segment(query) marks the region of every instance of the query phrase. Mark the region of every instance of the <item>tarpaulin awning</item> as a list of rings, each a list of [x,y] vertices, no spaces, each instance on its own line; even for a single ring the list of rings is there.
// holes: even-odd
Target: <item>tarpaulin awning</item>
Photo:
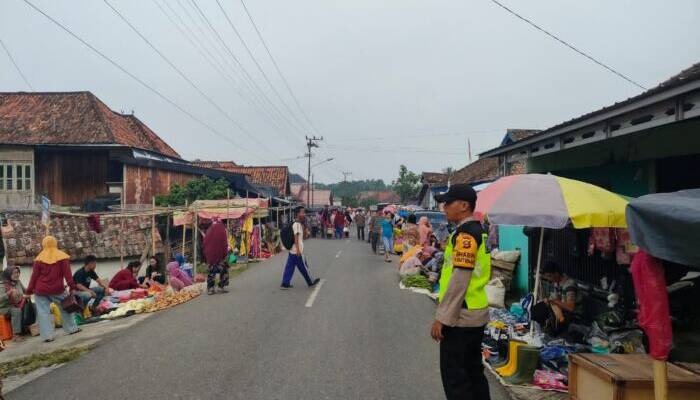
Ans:
[[[700,188],[669,193],[661,193],[646,195],[633,200],[629,204],[626,211],[628,227],[632,242],[654,257],[684,265],[700,266],[700,253],[697,249],[700,242]]]
[[[227,200],[197,200],[190,205],[187,211],[174,213],[174,226],[193,223],[195,210],[199,219],[208,219],[217,218],[221,220],[234,219],[242,218],[252,214],[255,218],[262,218],[269,215],[268,204],[268,200],[263,198],[242,199],[238,198]]]

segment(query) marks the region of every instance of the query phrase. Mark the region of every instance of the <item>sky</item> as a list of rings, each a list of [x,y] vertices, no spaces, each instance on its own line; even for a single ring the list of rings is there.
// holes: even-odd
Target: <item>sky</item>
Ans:
[[[150,47],[102,0],[28,0],[130,73],[132,77],[105,60],[21,0],[0,0],[0,37],[35,91],[91,91],[116,112],[134,113],[186,159],[229,160],[248,165],[289,165],[291,171],[306,175],[305,135],[323,136],[311,164],[332,160],[313,168],[314,180],[326,183],[342,180],[345,171],[350,179],[395,179],[401,164],[418,173],[468,165],[468,140],[474,156],[499,144],[507,128],[542,129],[640,93],[640,89],[567,48],[487,0],[383,0],[243,0],[291,89],[291,94],[280,77],[239,0],[125,0],[108,0],[159,52]],[[662,1],[634,0],[500,0],[508,7],[648,88],[700,61],[700,2],[693,0]],[[0,48],[0,92],[30,90],[5,53]],[[135,77],[161,94],[166,100],[140,84]]]

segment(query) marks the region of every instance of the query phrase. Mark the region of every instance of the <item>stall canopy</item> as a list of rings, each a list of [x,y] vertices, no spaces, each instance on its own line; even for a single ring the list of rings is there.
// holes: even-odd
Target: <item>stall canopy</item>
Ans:
[[[647,195],[631,201],[626,210],[628,227],[632,242],[654,257],[684,265],[695,266],[700,266],[700,252],[696,249],[700,241],[700,188],[669,193],[662,193]]]
[[[262,198],[243,199],[238,198],[227,200],[198,200],[192,203],[186,211],[178,212],[174,212],[174,225],[192,224],[195,210],[199,219],[208,219],[217,218],[221,220],[232,219],[237,219],[251,215],[257,218],[263,218],[268,216],[269,211],[268,199]]]

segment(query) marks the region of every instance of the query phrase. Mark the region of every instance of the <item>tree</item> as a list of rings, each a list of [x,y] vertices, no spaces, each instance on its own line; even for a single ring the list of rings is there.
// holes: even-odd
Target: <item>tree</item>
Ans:
[[[393,182],[393,188],[400,197],[401,203],[405,204],[409,200],[415,199],[418,194],[419,188],[420,176],[417,174],[409,170],[405,165],[401,165],[399,171],[399,178]]]
[[[229,183],[224,179],[220,179],[215,181],[205,176],[191,180],[184,186],[177,184],[173,185],[169,193],[165,195],[160,195],[156,196],[156,205],[161,206],[180,206],[185,205],[186,200],[190,203],[196,200],[208,200],[225,199],[227,195],[227,191],[229,187]]]

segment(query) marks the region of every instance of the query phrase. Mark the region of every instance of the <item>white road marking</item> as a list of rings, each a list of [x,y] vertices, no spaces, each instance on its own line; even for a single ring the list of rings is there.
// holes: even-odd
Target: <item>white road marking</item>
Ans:
[[[321,287],[325,281],[325,279],[321,279],[313,291],[310,295],[305,305],[305,307],[310,308],[313,304],[321,288]]]
[[[342,252],[342,250],[339,250],[337,254],[335,256],[336,259],[339,258]]]

